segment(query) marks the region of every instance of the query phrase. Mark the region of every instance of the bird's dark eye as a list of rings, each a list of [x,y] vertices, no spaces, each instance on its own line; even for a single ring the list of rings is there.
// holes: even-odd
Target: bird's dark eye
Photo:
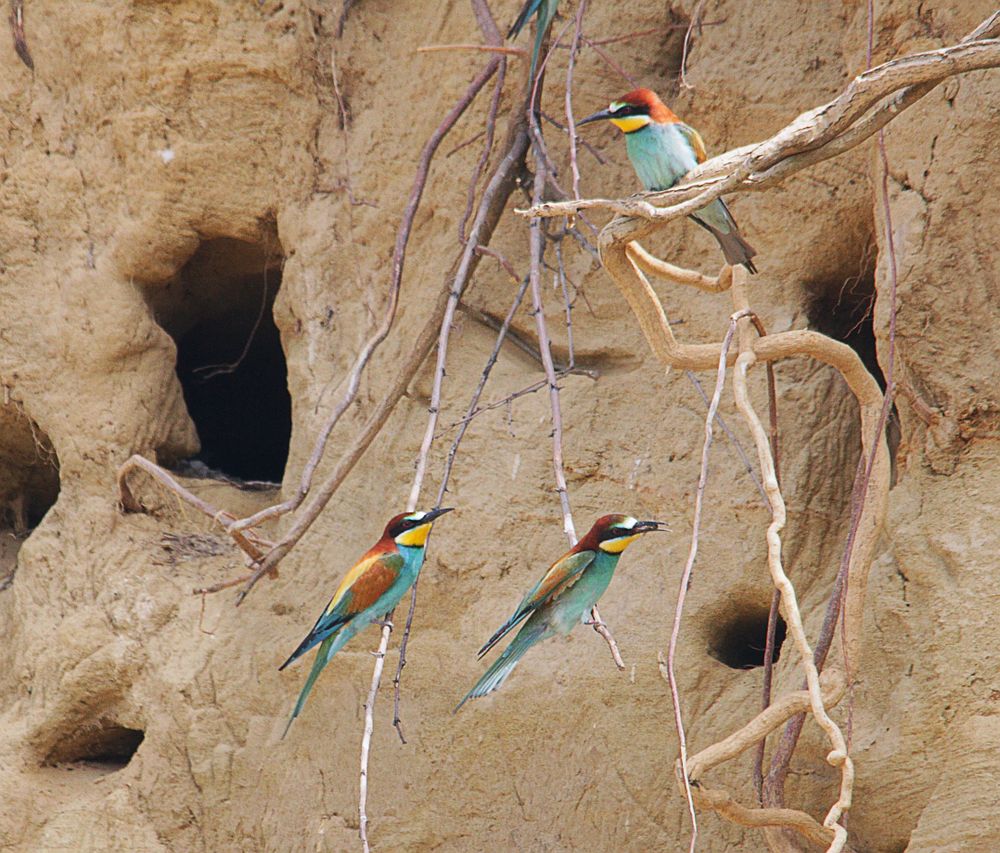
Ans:
[[[610,527],[601,534],[600,541],[607,541],[627,535],[629,531],[620,527]]]
[[[418,526],[421,522],[406,518],[403,518],[394,525],[391,531],[391,535],[394,539],[406,531]]]
[[[623,118],[643,114],[642,108],[629,104],[624,104],[613,111],[614,118]]]

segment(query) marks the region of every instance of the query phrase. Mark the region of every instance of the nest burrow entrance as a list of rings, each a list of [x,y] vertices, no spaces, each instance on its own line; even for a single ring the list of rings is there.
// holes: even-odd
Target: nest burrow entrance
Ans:
[[[188,411],[196,427],[202,449],[185,468],[197,475],[200,466],[241,481],[280,482],[283,478],[291,434],[291,400],[287,383],[287,364],[272,310],[282,281],[282,255],[265,245],[225,238],[204,241],[183,268],[167,283],[145,287],[145,296],[158,323],[171,335],[177,346],[176,370]]]

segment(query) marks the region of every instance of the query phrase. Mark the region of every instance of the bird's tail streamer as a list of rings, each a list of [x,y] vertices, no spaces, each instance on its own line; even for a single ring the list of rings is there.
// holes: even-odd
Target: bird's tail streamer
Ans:
[[[486,671],[473,688],[463,699],[455,709],[455,713],[470,699],[482,697],[500,688],[520,660],[530,647],[539,640],[546,629],[545,625],[540,625],[531,630],[526,630],[531,626],[525,626],[511,643]]]

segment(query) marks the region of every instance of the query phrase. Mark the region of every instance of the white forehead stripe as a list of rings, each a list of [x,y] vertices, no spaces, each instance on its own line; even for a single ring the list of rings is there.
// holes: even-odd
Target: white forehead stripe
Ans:
[[[609,106],[609,110],[613,112],[626,106],[624,102],[612,102]]]

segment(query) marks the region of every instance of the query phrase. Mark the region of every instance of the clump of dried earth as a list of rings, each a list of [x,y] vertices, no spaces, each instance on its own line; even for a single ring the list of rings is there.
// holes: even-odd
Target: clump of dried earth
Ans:
[[[478,41],[478,28],[467,4],[358,0],[337,39],[338,3],[30,0],[25,11],[33,74],[3,45],[0,195],[0,577],[0,701],[0,849],[146,851],[356,849],[359,740],[375,630],[336,657],[286,740],[278,740],[305,668],[276,669],[312,623],[345,568],[405,501],[426,416],[432,367],[426,364],[380,435],[302,543],[238,610],[229,592],[201,600],[191,589],[239,575],[243,562],[209,521],[142,477],[134,485],[148,512],[123,516],[116,503],[115,469],[134,452],[169,463],[196,455],[214,409],[244,405],[230,429],[247,440],[246,420],[276,429],[260,479],[280,479],[290,493],[355,354],[384,305],[394,236],[421,146],[485,59],[480,53],[414,53],[418,45]],[[452,716],[451,708],[481,670],[473,652],[564,544],[551,472],[548,399],[531,394],[477,417],[460,452],[448,501],[460,509],[440,522],[423,576],[401,707],[410,743],[398,742],[385,693],[377,710],[370,783],[371,840],[379,850],[674,850],[686,845],[686,812],[674,780],[676,745],[667,690],[657,667],[688,542],[705,407],[686,375],[658,368],[624,302],[591,257],[565,241],[567,272],[580,293],[572,319],[577,361],[596,373],[562,381],[566,465],[578,527],[609,510],[670,521],[672,533],[632,546],[602,604],[629,668],[621,675],[591,630],[534,650],[501,692]],[[888,520],[872,573],[851,725],[858,773],[850,843],[864,851],[1000,849],[1000,672],[996,555],[1000,552],[997,382],[1000,188],[995,159],[1000,77],[983,71],[949,81],[889,126],[886,136],[899,290],[897,353],[899,440]],[[832,98],[864,65],[866,5],[858,0],[713,2],[688,60],[689,90],[676,85],[681,39],[696,2],[590,3],[586,28],[594,37],[657,30],[603,49],[701,131],[713,152],[767,137],[805,109]],[[875,371],[886,364],[888,268],[871,145],[731,205],[760,257],[751,299],[770,330],[813,327],[850,340]],[[720,439],[715,448],[698,564],[678,660],[691,746],[696,750],[735,729],[758,707],[762,670],[733,669],[716,659],[725,640],[769,602],[763,532],[768,514],[731,445]],[[778,365],[789,567],[814,636],[844,540],[849,490],[860,444],[854,402],[831,369],[796,360]],[[332,436],[332,459],[378,404],[446,281],[479,141],[448,153],[483,127],[485,94],[440,150],[411,238],[397,324],[365,374],[360,395]],[[213,345],[228,313],[253,317],[262,301],[280,336],[235,397],[211,396],[194,419],[177,377],[177,340],[200,328],[207,358],[234,359]],[[493,261],[482,263],[451,336],[442,426],[459,418],[496,336],[483,318],[504,315],[515,286]],[[877,3],[876,59],[954,43],[993,8],[983,0]],[[793,765],[787,800],[821,818],[837,786],[817,729],[809,724]],[[583,194],[624,195],[636,189],[620,138],[599,126],[584,135],[608,162],[580,151]],[[684,340],[719,340],[730,310],[727,297],[660,289]],[[650,246],[676,263],[713,271],[720,261],[713,240],[689,222],[674,224]],[[583,115],[631,86],[589,48],[577,66],[574,105]],[[279,490],[249,491],[188,468],[184,484],[217,505],[242,513],[276,500]],[[540,378],[537,360],[505,345],[486,396],[497,400]],[[760,849],[761,835],[703,815],[701,849]],[[511,200],[493,244],[526,271],[526,229]],[[751,802],[750,756],[716,770],[713,777]],[[545,288],[557,355],[567,354],[560,293]],[[556,55],[544,109],[560,116],[565,52]],[[451,430],[434,446],[424,504],[431,503]],[[793,654],[782,655],[776,678],[784,689],[798,684]],[[722,411],[745,447],[751,445],[726,395]],[[333,90],[333,62],[350,118],[345,130]],[[522,307],[514,330],[533,341],[533,317]],[[549,126],[550,148],[565,163],[564,137]],[[493,3],[501,25],[514,17],[516,2]]]

